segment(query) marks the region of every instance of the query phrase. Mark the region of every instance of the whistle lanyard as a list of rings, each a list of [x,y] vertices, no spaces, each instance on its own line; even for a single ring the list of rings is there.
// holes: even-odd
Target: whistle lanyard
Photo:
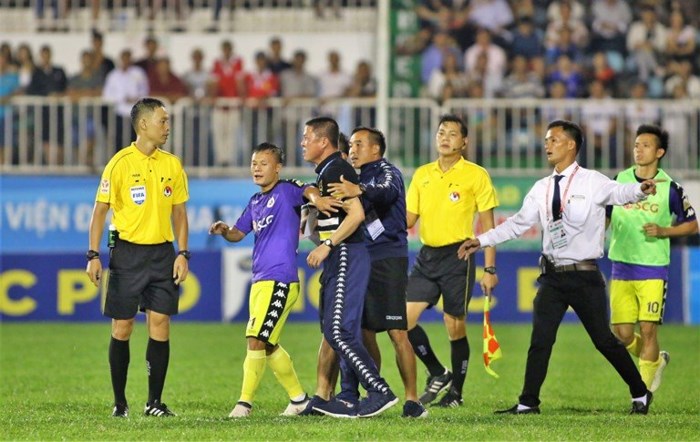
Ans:
[[[568,181],[566,188],[565,188],[563,196],[561,200],[560,214],[563,214],[565,206],[567,202],[566,197],[568,193],[571,184],[575,176],[579,169],[579,166],[577,165]],[[552,219],[552,215],[550,211],[551,203],[550,199],[550,195],[551,183],[554,178],[554,175],[552,175],[550,180],[548,180],[548,184],[546,194],[546,204],[545,202],[546,210],[546,217],[548,221]]]

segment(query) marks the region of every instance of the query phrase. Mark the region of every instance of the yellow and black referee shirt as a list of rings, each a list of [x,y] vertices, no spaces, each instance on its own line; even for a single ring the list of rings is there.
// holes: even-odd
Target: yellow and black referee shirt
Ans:
[[[157,244],[174,241],[171,219],[173,205],[185,203],[189,199],[187,176],[178,157],[159,148],[150,156],[145,156],[133,143],[114,155],[105,168],[96,196],[96,201],[109,204],[113,211],[112,222],[119,232],[120,239],[137,244]]]
[[[437,161],[419,167],[414,174],[407,193],[407,211],[419,215],[419,233],[421,242],[426,246],[439,247],[463,241],[474,236],[473,227],[475,215],[498,206],[497,197],[488,172],[484,168],[462,158],[445,173],[441,170]]]

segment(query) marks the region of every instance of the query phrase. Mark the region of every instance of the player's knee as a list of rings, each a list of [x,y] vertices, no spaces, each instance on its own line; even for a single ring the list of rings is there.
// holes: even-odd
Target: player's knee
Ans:
[[[251,350],[256,351],[263,350],[267,350],[267,343],[254,337],[248,337],[247,339],[248,349]]]
[[[634,329],[629,330],[625,327],[613,326],[612,330],[615,336],[626,346],[632,343],[634,339]]]

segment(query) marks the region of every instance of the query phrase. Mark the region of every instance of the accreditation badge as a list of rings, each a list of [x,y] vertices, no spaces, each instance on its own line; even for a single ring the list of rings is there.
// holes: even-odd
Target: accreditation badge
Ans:
[[[561,249],[566,247],[568,243],[568,239],[564,230],[563,219],[554,220],[549,223],[547,227],[548,232],[554,249]]]

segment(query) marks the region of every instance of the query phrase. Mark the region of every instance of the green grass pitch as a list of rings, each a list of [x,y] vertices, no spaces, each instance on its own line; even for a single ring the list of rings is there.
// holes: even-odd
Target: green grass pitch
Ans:
[[[627,387],[595,349],[579,323],[561,326],[542,393],[542,414],[538,416],[495,416],[493,410],[514,405],[521,386],[530,331],[529,325],[493,324],[505,356],[493,364],[501,379],[489,377],[481,364],[481,324],[468,324],[472,353],[464,394],[464,407],[445,410],[431,408],[428,419],[408,420],[400,417],[401,405],[376,418],[359,420],[339,420],[323,417],[278,417],[288,399],[268,369],[259,389],[251,418],[234,421],[226,418],[238,397],[245,349],[244,324],[179,323],[175,320],[172,327],[171,362],[164,394],[164,401],[180,416],[168,419],[148,418],[141,415],[147,392],[145,366],[146,325],[138,323],[132,339],[131,360],[127,393],[132,413],[128,419],[109,418],[112,403],[107,355],[109,323],[0,324],[0,440],[8,440],[464,440],[700,440],[700,327],[665,325],[660,330],[661,347],[671,352],[672,359],[648,416],[628,416],[630,404]],[[286,329],[281,342],[292,356],[303,386],[312,394],[315,383],[316,354],[320,337],[317,325],[292,323]],[[389,342],[383,334],[380,339],[384,360],[382,372],[399,396],[404,394]],[[448,343],[441,323],[425,326],[443,363],[449,363]],[[419,390],[425,381],[425,373],[419,367]]]

